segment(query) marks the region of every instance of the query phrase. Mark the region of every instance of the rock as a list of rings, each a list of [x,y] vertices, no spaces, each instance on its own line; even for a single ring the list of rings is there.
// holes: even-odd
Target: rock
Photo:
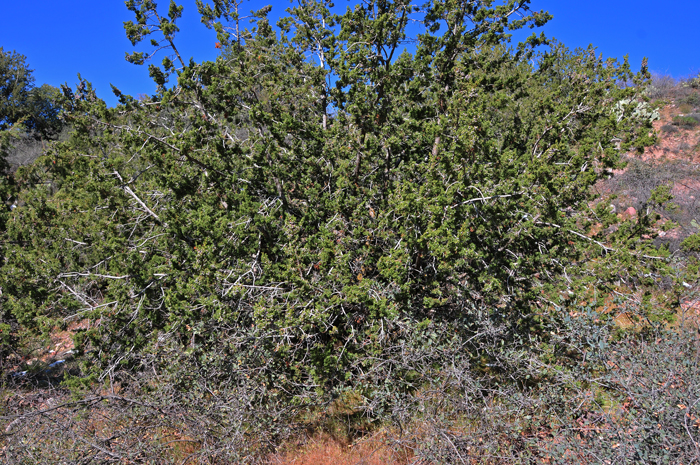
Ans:
[[[630,216],[636,216],[637,214],[637,212],[635,208],[634,207],[630,207],[625,210],[625,213]]]

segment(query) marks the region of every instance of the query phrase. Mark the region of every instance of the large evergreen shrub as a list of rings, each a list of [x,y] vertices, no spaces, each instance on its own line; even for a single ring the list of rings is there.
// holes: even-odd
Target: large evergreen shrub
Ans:
[[[174,45],[181,8],[172,3],[167,16],[160,16],[154,1],[127,1],[137,20],[125,26],[133,43],[159,32],[174,54],[149,71],[159,85],[158,93],[141,101],[119,93],[119,106],[109,109],[86,82],[75,92],[65,88],[65,107],[75,130],[69,141],[56,143],[45,157],[18,173],[23,203],[8,220],[8,251],[3,273],[3,307],[19,324],[38,332],[83,322],[75,337],[83,366],[79,377],[85,385],[106,380],[152,398],[152,405],[181,406],[224,393],[255,421],[211,413],[215,431],[260,426],[283,435],[274,425],[281,416],[298,422],[305,407],[359,395],[363,415],[400,415],[393,407],[442,375],[507,381],[513,389],[544,381],[552,374],[523,362],[532,358],[565,365],[580,360],[576,334],[566,334],[566,344],[553,341],[572,295],[584,299],[625,280],[640,289],[665,270],[665,252],[651,249],[647,235],[655,219],[652,207],[668,199],[660,191],[649,199],[647,212],[623,223],[602,206],[591,208],[591,186],[620,163],[620,154],[650,144],[651,117],[645,112],[643,87],[649,77],[645,66],[634,75],[627,62],[603,61],[592,49],[571,51],[536,34],[511,49],[509,31],[543,25],[551,16],[528,9],[530,1],[486,2],[435,0],[418,9],[409,2],[376,0],[333,15],[327,2],[300,2],[276,30],[267,22],[265,9],[255,13],[249,30],[242,29],[237,2],[198,3],[204,21],[215,28],[225,53],[214,62],[184,63]],[[467,377],[445,372],[446,353]],[[136,52],[128,59],[142,64],[152,55]],[[414,20],[424,28],[420,34],[409,35]],[[445,390],[458,392],[462,384],[445,382]]]
[[[505,48],[506,30],[546,22],[548,14],[528,11],[525,1],[492,7],[437,2],[420,11],[405,2],[379,2],[332,17],[322,5],[301,5],[284,24],[285,35],[274,32],[262,13],[240,47],[236,41],[217,62],[176,66],[166,57],[162,71],[151,71],[163,85],[167,73],[177,73],[177,84],[142,102],[122,95],[119,107],[107,108],[86,83],[65,98],[76,130],[69,142],[57,144],[45,158],[22,174],[25,206],[15,212],[7,234],[14,244],[6,263],[5,305],[23,325],[52,327],[56,322],[87,318],[100,323],[78,334],[79,345],[99,357],[99,370],[127,362],[168,342],[189,352],[206,354],[225,345],[226,334],[245,331],[287,377],[323,385],[353,378],[352,360],[392,334],[392,321],[404,318],[462,320],[466,307],[482,306],[516,332],[527,331],[528,319],[547,304],[567,271],[593,243],[585,226],[600,219],[588,208],[589,187],[619,161],[620,152],[645,143],[651,122],[635,115],[635,98],[642,99],[639,88],[618,86],[634,77],[626,63],[603,62],[591,49],[572,53],[558,43],[541,53],[533,51],[546,40],[535,35],[515,49]],[[138,25],[128,29],[133,41],[143,38],[156,5],[144,1],[137,10]],[[405,50],[406,27],[411,19],[421,19],[427,31],[416,37],[413,54]],[[171,10],[171,17],[157,20],[167,39],[180,10]],[[323,55],[324,67],[314,66],[307,58],[307,49]],[[510,19],[515,10],[527,14],[513,23]]]

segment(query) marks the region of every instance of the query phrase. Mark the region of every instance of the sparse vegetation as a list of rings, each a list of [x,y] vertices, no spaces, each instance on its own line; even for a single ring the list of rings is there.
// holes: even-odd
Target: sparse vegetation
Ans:
[[[677,91],[677,81],[672,76],[656,73],[652,73],[652,79],[647,91],[648,96],[652,99],[667,99]]]
[[[661,126],[660,130],[664,133],[676,133],[680,130],[676,127],[678,126],[672,125],[667,124],[662,126]]]
[[[691,115],[684,115],[682,116],[680,115],[673,118],[673,124],[685,128],[692,128],[698,125],[698,119]]]
[[[696,92],[692,92],[678,100],[680,101],[678,103],[687,105],[696,110],[700,107],[700,93]]]

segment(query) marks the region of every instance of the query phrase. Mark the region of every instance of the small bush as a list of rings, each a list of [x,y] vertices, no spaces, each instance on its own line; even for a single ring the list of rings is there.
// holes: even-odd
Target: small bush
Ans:
[[[679,103],[689,105],[693,107],[699,107],[700,105],[700,93],[694,92],[693,92],[684,97],[680,99],[679,98]]]
[[[661,132],[664,133],[669,133],[667,134],[679,132],[679,130],[676,126],[668,124],[667,125],[663,125],[660,129]]]
[[[574,427],[568,429],[568,436],[557,445],[562,452],[568,452],[579,459],[579,464],[595,457],[595,463],[696,463],[700,456],[700,449],[697,439],[697,432],[700,425],[700,413],[698,409],[698,394],[700,387],[700,372],[698,362],[698,337],[682,330],[677,332],[663,331],[640,338],[631,338],[618,344],[608,356],[606,362],[612,369],[604,375],[605,381],[601,385],[610,400],[607,405],[598,404],[598,409],[593,408],[575,420]],[[556,463],[568,463],[557,457]]]
[[[626,171],[606,180],[601,186],[605,191],[618,195],[620,199],[624,199],[618,206],[623,209],[631,206],[639,211],[645,209],[644,205],[650,198],[652,191],[661,185],[673,185],[677,187],[672,190],[673,197],[673,204],[664,205],[660,210],[665,218],[677,224],[684,229],[692,228],[691,223],[695,218],[700,218],[700,195],[696,187],[700,181],[700,170],[697,165],[680,161],[669,161],[661,163],[650,163],[635,159],[629,159]],[[672,252],[679,250],[682,237],[673,235],[659,236],[655,241],[656,246],[667,245]],[[687,154],[693,151],[700,151],[700,143],[692,146],[682,141],[678,146],[678,151]]]
[[[700,252],[700,234],[692,234],[682,241],[681,245],[681,249],[687,252]]]
[[[7,159],[13,171],[19,167],[29,165],[41,155],[47,142],[27,137],[25,137],[14,142],[12,147],[8,154]]]
[[[685,86],[695,89],[700,89],[700,76],[696,76],[698,77],[692,78],[690,79],[685,82]]]
[[[651,107],[656,110],[659,110],[664,108],[670,105],[672,103],[668,100],[664,99],[657,99],[651,103]]]
[[[692,128],[698,125],[698,121],[695,117],[691,116],[675,116],[673,119],[673,124],[685,128]]]
[[[685,142],[681,142],[678,146],[678,151],[681,152],[685,152],[691,150],[692,150],[692,148],[689,144]]]
[[[654,73],[652,76],[652,81],[647,91],[650,98],[654,99],[667,97],[673,92],[677,84],[676,80],[671,75],[663,75]]]
[[[678,106],[678,110],[681,114],[685,114],[690,113],[693,111],[693,106],[686,103],[683,103]]]

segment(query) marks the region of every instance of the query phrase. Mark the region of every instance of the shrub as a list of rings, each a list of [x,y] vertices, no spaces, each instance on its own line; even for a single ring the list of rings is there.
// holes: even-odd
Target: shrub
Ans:
[[[691,105],[684,103],[683,103],[678,106],[678,111],[682,114],[684,114],[692,112],[693,108]]]
[[[653,99],[666,98],[672,95],[677,85],[676,79],[669,75],[664,75],[656,73],[652,73],[652,78],[649,86],[647,89],[648,96]]]
[[[660,131],[664,133],[670,133],[668,134],[679,132],[679,130],[677,126],[669,124],[668,124],[661,126]]]
[[[698,120],[692,116],[689,115],[685,116],[679,116],[681,115],[673,117],[673,124],[685,128],[692,128],[698,125]]]
[[[687,252],[700,252],[700,234],[696,233],[689,236],[682,241],[681,245],[681,249]]]
[[[693,92],[679,99],[678,102],[682,104],[688,105],[693,108],[697,108],[700,107],[700,92]]]
[[[684,84],[688,87],[692,88],[693,89],[700,89],[700,76],[692,78],[691,78],[687,80]]]
[[[584,439],[581,453],[604,463],[690,463],[700,460],[700,448],[698,442],[698,430],[700,426],[700,366],[698,362],[698,336],[685,328],[678,331],[660,331],[639,339],[631,338],[618,345],[609,355],[607,363],[613,368],[605,377],[612,395],[610,404],[605,413],[588,417],[581,425]]]
[[[542,406],[527,393],[530,388],[575,388],[570,370],[603,369],[587,352],[607,345],[594,297],[625,282],[643,291],[668,270],[667,251],[654,249],[649,237],[657,208],[670,197],[667,187],[654,185],[635,218],[621,223],[605,203],[591,208],[593,184],[620,165],[620,153],[652,144],[651,123],[657,115],[645,101],[646,68],[634,76],[627,62],[603,61],[592,49],[572,52],[558,43],[537,54],[542,38],[533,37],[513,51],[505,46],[507,29],[545,23],[548,14],[527,12],[510,24],[511,10],[472,2],[466,10],[432,2],[419,11],[403,2],[372,2],[332,19],[323,2],[302,2],[282,24],[285,35],[275,33],[261,10],[244,36],[231,43],[221,24],[214,25],[224,54],[214,62],[173,64],[170,57],[149,69],[159,92],[140,102],[115,90],[121,105],[110,110],[83,81],[76,92],[64,88],[66,116],[76,130],[30,166],[18,170],[23,206],[13,211],[7,233],[8,253],[1,276],[5,311],[29,331],[47,332],[76,318],[91,321],[74,336],[82,372],[68,381],[77,398],[56,409],[59,416],[78,408],[78,421],[52,423],[42,415],[22,416],[30,432],[71,431],[49,447],[30,449],[31,454],[71,450],[70,460],[139,459],[162,453],[166,433],[135,446],[143,428],[199,438],[198,460],[217,463],[248,460],[309,424],[323,424],[326,405],[360,430],[393,418],[399,426],[425,411],[439,441],[426,445],[428,460],[443,462],[477,444],[475,438],[455,438],[450,428],[460,421],[490,429],[483,452],[492,459],[500,448],[516,459],[533,455],[522,434],[539,429],[520,412],[542,413]],[[139,21],[124,24],[133,43],[160,32],[170,45],[181,10],[173,2],[168,19],[153,23],[155,3],[126,2]],[[96,407],[121,429],[106,451],[70,438],[92,431]],[[422,21],[428,31],[416,39],[415,52],[398,54],[412,20]],[[201,6],[204,23],[233,17],[237,2],[224,2],[214,11]],[[574,318],[574,299],[591,301],[585,313],[596,318]],[[657,311],[647,298],[640,319]],[[439,405],[449,395],[452,409],[443,416]],[[143,64],[145,54],[134,53],[128,59]],[[17,440],[12,447],[31,447],[31,441]],[[316,50],[321,67],[307,59]],[[176,73],[177,85],[164,85]]]
[[[618,196],[617,206],[624,210],[628,206],[633,206],[638,212],[646,210],[652,191],[660,186],[673,186],[672,190],[674,197],[672,201],[656,209],[665,218],[677,224],[685,230],[694,229],[693,222],[700,214],[699,205],[697,199],[700,195],[695,186],[700,182],[700,172],[695,164],[678,160],[658,162],[646,162],[632,157],[628,159],[627,170],[601,182],[600,186],[602,191]],[[653,240],[658,247],[668,247],[670,251],[675,253],[679,251],[682,238],[675,234],[660,235]],[[697,150],[697,147],[690,147],[682,142],[678,145],[685,150]]]
[[[557,44],[533,66],[535,40],[518,53],[499,46],[500,36],[452,37],[446,32],[421,38],[415,56],[405,52],[399,60],[379,67],[359,35],[333,37],[337,53],[327,67],[313,67],[299,49],[290,46],[263,21],[241,50],[232,46],[217,62],[182,64],[177,86],[142,103],[121,94],[121,106],[107,110],[88,83],[81,83],[78,95],[66,89],[67,116],[76,129],[71,140],[56,145],[33,166],[19,171],[25,205],[16,211],[8,236],[15,245],[6,266],[5,306],[20,323],[41,331],[77,315],[100,320],[100,326],[80,331],[76,341],[98,372],[117,363],[136,368],[146,354],[168,341],[200,357],[230,353],[220,338],[254,337],[259,342],[245,357],[268,359],[280,373],[269,371],[267,385],[286,383],[288,393],[305,381],[329,388],[346,384],[360,369],[352,361],[383,337],[400,337],[387,331],[397,318],[461,318],[466,304],[491,307],[519,333],[547,290],[555,294],[564,265],[598,249],[580,225],[590,225],[589,187],[619,160],[619,151],[648,146],[651,117],[637,86],[617,87],[621,79],[644,83],[645,76]],[[367,34],[379,24],[359,9],[341,20]],[[385,6],[399,36],[404,32],[400,2]],[[443,48],[456,39],[461,51],[444,63]],[[167,59],[155,80],[160,86],[173,67]],[[572,115],[569,109],[586,99],[585,110]],[[142,39],[137,25],[127,25],[127,33]],[[341,84],[326,88],[328,72]],[[648,226],[641,224],[631,234],[638,238]],[[600,100],[588,102],[593,85]]]

